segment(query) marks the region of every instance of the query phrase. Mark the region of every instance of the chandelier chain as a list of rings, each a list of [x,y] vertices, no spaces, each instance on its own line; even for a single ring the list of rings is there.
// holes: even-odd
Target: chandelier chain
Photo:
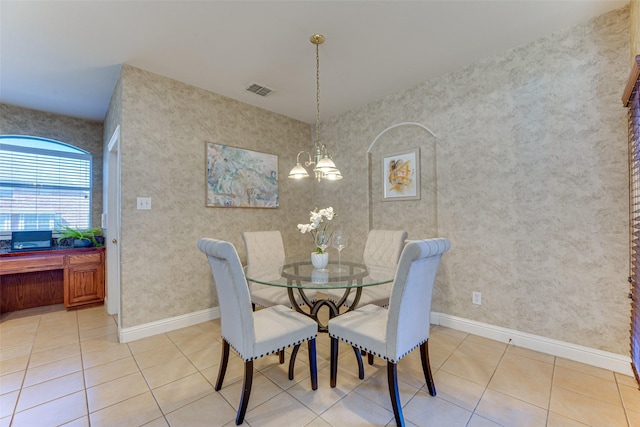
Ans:
[[[325,180],[335,181],[343,179],[342,175],[336,166],[331,157],[326,146],[321,143],[320,132],[320,70],[319,45],[325,41],[325,37],[321,34],[313,34],[310,39],[311,43],[316,44],[316,126],[315,131],[316,135],[313,155],[306,151],[300,151],[296,157],[296,164],[290,171],[288,178],[295,179],[301,179],[309,177],[307,170],[301,165],[300,156],[305,153],[308,157],[308,161],[303,162],[305,167],[313,166],[313,171],[318,182]]]
[[[319,63],[319,44],[316,44],[316,142],[317,146],[320,146],[320,75],[319,77],[320,72]]]

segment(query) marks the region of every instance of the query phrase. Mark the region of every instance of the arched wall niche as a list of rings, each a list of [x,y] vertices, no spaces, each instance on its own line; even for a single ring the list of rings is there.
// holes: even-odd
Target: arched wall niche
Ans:
[[[407,231],[410,238],[428,238],[438,236],[437,208],[437,167],[436,144],[437,138],[434,132],[421,123],[411,122],[405,122],[396,124],[385,129],[376,136],[367,150],[369,203],[369,229],[403,229]],[[390,155],[419,147],[420,159],[420,200],[393,201],[383,199],[383,158]]]

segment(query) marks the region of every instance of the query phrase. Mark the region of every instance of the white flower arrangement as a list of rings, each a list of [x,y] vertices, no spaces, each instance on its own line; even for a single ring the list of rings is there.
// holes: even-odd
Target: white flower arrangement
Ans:
[[[331,221],[337,214],[334,212],[332,207],[322,209],[318,210],[317,208],[310,212],[310,223],[306,224],[298,224],[297,227],[301,234],[310,233],[315,243],[317,233],[321,227],[321,230],[327,232],[328,224],[324,221]],[[323,249],[317,246],[316,251],[318,253],[323,253]],[[325,224],[322,227],[321,224]]]

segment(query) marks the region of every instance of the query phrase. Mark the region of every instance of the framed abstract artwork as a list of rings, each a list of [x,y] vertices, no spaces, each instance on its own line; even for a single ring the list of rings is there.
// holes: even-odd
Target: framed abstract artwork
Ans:
[[[278,208],[279,204],[278,193],[278,156],[230,146],[206,142],[206,207],[271,208]]]
[[[383,200],[388,201],[411,200],[420,200],[420,181],[419,148],[384,156],[382,161],[383,173]]]

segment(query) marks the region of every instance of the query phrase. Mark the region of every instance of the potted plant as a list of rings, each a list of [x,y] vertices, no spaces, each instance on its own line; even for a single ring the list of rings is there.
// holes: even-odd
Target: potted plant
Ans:
[[[331,207],[319,210],[316,208],[310,212],[310,224],[298,224],[297,227],[302,234],[309,232],[313,239],[317,249],[311,255],[311,262],[316,269],[324,269],[328,263],[328,255],[325,251],[330,244],[331,234],[329,231],[327,222],[332,220],[337,215]]]
[[[72,239],[73,243],[73,247],[89,247],[91,246],[100,247],[104,245],[96,240],[96,236],[103,236],[103,232],[101,228],[84,229],[83,230],[66,226],[61,230],[57,230],[55,231],[61,235],[58,239],[58,243],[64,239]]]

